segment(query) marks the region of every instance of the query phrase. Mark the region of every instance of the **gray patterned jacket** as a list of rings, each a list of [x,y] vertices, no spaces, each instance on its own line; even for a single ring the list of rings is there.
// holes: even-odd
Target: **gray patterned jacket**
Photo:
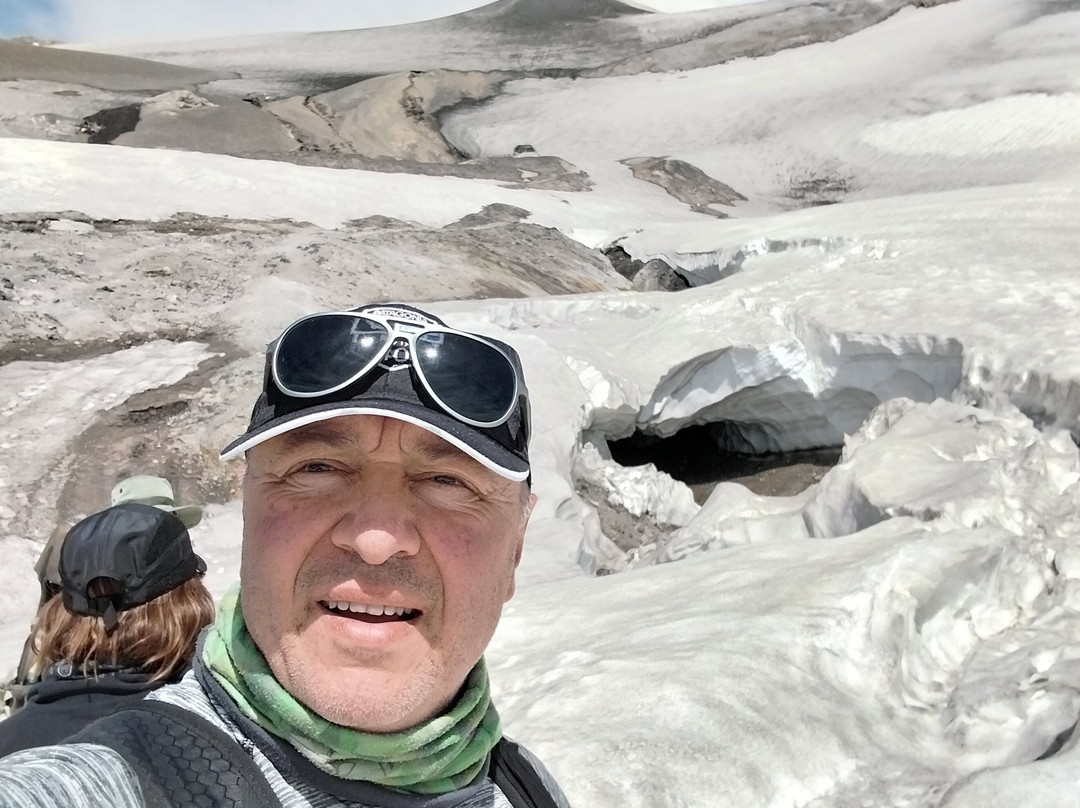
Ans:
[[[156,690],[147,698],[163,700],[195,713],[231,736],[249,753],[284,808],[513,808],[507,796],[487,775],[459,792],[431,797],[407,794],[362,782],[347,782],[318,770],[293,749],[266,736],[253,739],[251,727],[241,728],[242,717],[217,706],[192,671],[181,682]],[[0,808],[146,808],[137,775],[123,756],[108,746],[84,743],[69,743],[20,751],[0,760]],[[541,763],[528,752],[524,753],[558,808],[570,808],[565,796]]]

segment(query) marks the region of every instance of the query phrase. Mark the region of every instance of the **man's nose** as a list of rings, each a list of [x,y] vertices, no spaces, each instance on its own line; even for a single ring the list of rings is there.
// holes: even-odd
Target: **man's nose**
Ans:
[[[334,544],[358,555],[367,563],[373,565],[381,564],[394,556],[403,557],[413,556],[419,552],[421,541],[412,510],[406,497],[385,488],[375,491],[357,492],[331,533],[331,537]]]

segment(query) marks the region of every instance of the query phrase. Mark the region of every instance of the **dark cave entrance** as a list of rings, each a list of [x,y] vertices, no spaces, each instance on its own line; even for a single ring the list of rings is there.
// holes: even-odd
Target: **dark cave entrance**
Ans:
[[[638,431],[625,439],[607,440],[613,461],[625,466],[634,466],[652,463],[659,469],[686,484],[693,490],[696,501],[703,503],[717,483],[724,482],[738,482],[759,495],[772,496],[790,496],[798,493],[820,480],[840,459],[841,447],[822,447],[789,452],[760,454],[732,449],[746,444],[742,437],[746,426],[732,422],[719,422],[686,427],[667,438]]]

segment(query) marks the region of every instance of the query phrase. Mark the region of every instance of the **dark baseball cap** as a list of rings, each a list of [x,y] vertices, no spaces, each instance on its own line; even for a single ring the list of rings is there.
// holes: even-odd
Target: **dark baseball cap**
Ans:
[[[77,614],[103,617],[107,631],[114,628],[118,620],[118,613],[152,601],[206,570],[206,563],[194,552],[187,529],[177,516],[150,505],[124,503],[91,515],[80,521],[67,534],[61,547],[59,568],[63,603],[68,610]],[[108,578],[119,582],[123,590],[114,596],[90,598],[87,587],[97,578]]]

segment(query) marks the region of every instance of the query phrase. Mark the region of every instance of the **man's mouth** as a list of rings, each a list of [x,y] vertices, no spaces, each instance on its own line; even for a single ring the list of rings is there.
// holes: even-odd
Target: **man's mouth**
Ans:
[[[320,605],[331,614],[370,623],[401,622],[410,621],[420,616],[421,612],[417,610],[380,604],[372,604],[338,601],[320,601]]]

